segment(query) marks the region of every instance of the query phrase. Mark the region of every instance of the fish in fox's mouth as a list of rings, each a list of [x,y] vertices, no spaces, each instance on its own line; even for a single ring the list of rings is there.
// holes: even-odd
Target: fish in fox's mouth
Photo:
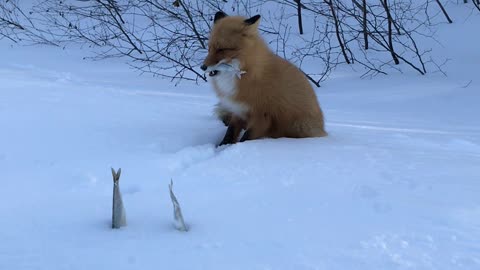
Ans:
[[[209,76],[212,77],[218,74],[220,72],[217,70],[213,70],[209,72]]]
[[[232,60],[228,62],[226,61],[228,60],[222,60],[217,63],[217,64],[209,66],[205,69],[205,72],[211,77],[217,76],[220,72],[225,72],[234,74],[240,79],[242,75],[246,73],[246,71],[242,70],[240,70],[240,65],[239,60],[235,59]]]

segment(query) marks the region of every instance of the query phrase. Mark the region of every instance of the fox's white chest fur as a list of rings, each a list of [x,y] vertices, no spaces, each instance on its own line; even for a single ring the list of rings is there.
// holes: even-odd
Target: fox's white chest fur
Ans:
[[[219,97],[219,102],[221,107],[235,115],[244,119],[248,108],[246,105],[241,103],[234,100],[235,95],[237,94],[238,88],[237,83],[239,79],[239,71],[235,68],[233,69],[224,69],[218,70],[218,73],[214,76],[210,77]]]

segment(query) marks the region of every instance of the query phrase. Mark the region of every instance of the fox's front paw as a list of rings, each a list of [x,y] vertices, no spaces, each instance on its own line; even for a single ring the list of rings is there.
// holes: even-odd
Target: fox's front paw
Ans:
[[[230,140],[223,139],[217,146],[218,147],[226,145],[230,145],[235,143],[234,142]]]
[[[240,142],[244,142],[248,140],[250,140],[250,129],[247,129],[244,133],[240,140]]]

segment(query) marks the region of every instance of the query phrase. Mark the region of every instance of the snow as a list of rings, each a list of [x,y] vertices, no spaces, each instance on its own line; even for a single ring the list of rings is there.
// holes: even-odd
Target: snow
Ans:
[[[212,114],[216,98],[209,84],[182,84],[176,87],[160,79],[137,75],[120,62],[92,62],[81,60],[82,51],[0,45],[0,217],[0,269],[446,269],[480,269],[480,95],[478,35],[471,34],[480,22],[480,15],[473,14],[466,20],[440,26],[439,34],[442,44],[435,48],[436,52],[451,59],[446,66],[448,77],[437,74],[418,76],[410,74],[382,76],[360,80],[357,73],[339,70],[316,91],[325,114],[328,137],[303,139],[263,139],[215,149],[226,129]],[[126,210],[128,227],[111,230],[112,179],[110,167],[123,169],[120,184]],[[171,178],[189,231],[181,233],[174,228],[173,210],[168,188]]]

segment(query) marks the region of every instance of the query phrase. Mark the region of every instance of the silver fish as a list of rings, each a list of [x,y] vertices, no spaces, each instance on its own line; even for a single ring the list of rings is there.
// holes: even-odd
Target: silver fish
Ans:
[[[238,59],[233,59],[228,63],[224,60],[221,61],[217,64],[206,68],[205,73],[209,73],[210,76],[215,76],[217,71],[230,72],[234,72],[236,76],[240,79],[242,75],[246,73],[246,71],[240,70],[240,63]]]
[[[113,189],[113,196],[112,219],[112,228],[119,228],[127,225],[126,220],[126,214],[122,199],[121,193],[119,187],[119,180],[121,172],[121,168],[120,167],[116,173],[112,167],[111,170],[114,184]]]
[[[170,197],[172,201],[174,210],[174,217],[175,223],[174,223],[177,230],[182,231],[188,231],[188,229],[184,221],[180,206],[177,199],[173,192],[173,180],[171,180],[171,182],[169,185]]]

